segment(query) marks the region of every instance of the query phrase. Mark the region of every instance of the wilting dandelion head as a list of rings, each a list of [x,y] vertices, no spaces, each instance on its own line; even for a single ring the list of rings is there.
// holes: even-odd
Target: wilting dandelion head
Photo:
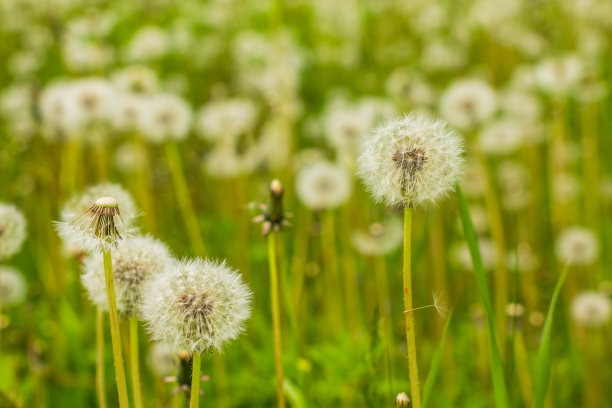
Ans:
[[[143,293],[141,313],[154,340],[165,342],[177,351],[184,349],[192,353],[202,353],[211,349],[221,350],[224,344],[238,336],[243,330],[245,321],[250,315],[251,291],[242,281],[240,274],[223,263],[198,258],[190,261],[177,262],[163,272],[148,282]]]
[[[365,230],[360,230],[354,231],[351,238],[354,247],[362,254],[370,256],[378,256],[390,253],[400,247],[403,241],[403,224],[401,220],[395,217],[390,217],[382,222],[372,224]]]
[[[445,92],[441,97],[440,106],[440,113],[452,125],[462,128],[469,128],[481,123],[487,119],[495,112],[496,106],[496,94],[492,87],[482,80],[474,79],[466,79],[453,83]]]
[[[398,408],[406,408],[410,407],[411,401],[407,394],[403,392],[397,395],[395,401],[395,407]]]
[[[0,304],[3,306],[15,305],[20,303],[25,299],[27,290],[27,284],[22,274],[14,268],[7,266],[0,266]]]
[[[582,326],[592,328],[601,327],[609,321],[612,310],[612,306],[609,298],[605,295],[599,292],[593,291],[585,291],[578,294],[573,300],[571,306],[571,314],[576,323]]]
[[[27,235],[26,226],[26,220],[22,213],[15,206],[8,204],[0,203],[0,260],[7,259],[9,258],[19,251]]]
[[[148,364],[156,376],[160,378],[164,378],[176,374],[178,363],[178,354],[170,347],[164,343],[157,342],[152,345],[149,352]]]
[[[140,304],[142,291],[145,284],[150,278],[162,273],[172,261],[172,257],[167,247],[160,241],[148,236],[132,236],[122,241],[111,254],[115,285],[117,310],[120,316],[131,317],[137,315]],[[92,302],[106,311],[108,307],[103,259],[99,254],[91,254],[84,262],[81,280]]]
[[[570,265],[579,266],[587,266],[593,264],[598,258],[600,249],[598,239],[594,232],[589,229],[581,227],[570,227],[561,232],[557,240],[556,249],[556,253],[559,260]]]
[[[358,161],[359,174],[370,191],[376,199],[392,206],[399,205],[409,205],[414,206],[434,203],[452,191],[463,170],[462,145],[461,138],[442,121],[434,119],[427,115],[411,114],[402,118],[390,121],[374,129],[372,133],[363,138],[361,154]]]
[[[300,170],[296,179],[296,193],[301,202],[307,207],[314,210],[322,210],[335,208],[345,203],[350,197],[352,190],[352,184],[350,176],[346,170],[340,165],[324,161],[320,161],[307,166]]]

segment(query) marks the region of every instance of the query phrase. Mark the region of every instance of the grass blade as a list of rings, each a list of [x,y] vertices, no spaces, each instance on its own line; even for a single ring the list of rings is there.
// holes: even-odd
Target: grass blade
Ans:
[[[551,365],[551,350],[552,326],[556,304],[562,286],[569,270],[568,266],[566,265],[557,283],[552,296],[548,312],[543,329],[541,343],[536,359],[534,386],[534,392],[535,408],[542,408],[544,404],[550,377]]]
[[[481,256],[475,231],[468,212],[468,207],[459,185],[456,186],[461,220],[465,237],[473,263],[477,283],[485,308],[489,331],[489,348],[490,366],[493,385],[495,404],[496,408],[510,408],[508,394],[504,378],[504,371],[497,341],[498,337],[495,322],[493,310],[487,285],[483,266]]]
[[[445,324],[440,342],[433,356],[429,372],[425,383],[422,402],[423,408],[426,408],[430,397],[433,391],[433,389],[440,367],[442,358],[442,354],[448,330],[452,316],[452,311],[449,315]]]

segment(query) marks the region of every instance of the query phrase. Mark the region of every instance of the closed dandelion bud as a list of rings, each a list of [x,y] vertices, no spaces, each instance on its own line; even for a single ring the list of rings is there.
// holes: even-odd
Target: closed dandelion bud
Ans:
[[[395,407],[398,408],[409,408],[411,404],[411,403],[410,399],[406,393],[402,392],[397,395],[395,401]]]
[[[162,273],[172,261],[172,257],[166,246],[158,240],[148,236],[133,236],[123,240],[111,254],[118,315],[125,318],[137,315],[141,300],[141,293],[146,282],[153,277]],[[93,254],[87,257],[83,265],[83,272],[81,279],[91,301],[106,311],[108,307],[103,259],[97,254]]]
[[[0,266],[0,303],[3,307],[21,303],[25,299],[27,290],[27,285],[25,280],[21,273],[17,269],[7,266]]]
[[[0,203],[0,260],[7,259],[9,258],[19,251],[26,237],[26,220],[22,213],[15,206],[8,204]]]
[[[612,311],[612,306],[609,298],[604,294],[594,291],[585,291],[578,294],[573,300],[571,306],[571,314],[575,322],[581,326],[591,328],[597,328],[602,326],[609,321]]]
[[[283,209],[282,199],[284,194],[284,189],[281,183],[277,178],[271,182],[269,189],[270,193],[270,204],[260,206],[264,213],[252,219],[254,222],[258,222],[262,224],[262,232],[264,236],[268,235],[273,230],[279,232],[285,227],[291,226],[287,220],[290,215],[285,213]]]
[[[242,281],[241,276],[224,263],[197,258],[189,261],[176,262],[147,283],[142,296],[141,314],[153,339],[165,342],[177,351],[184,349],[191,353],[202,353],[212,349],[220,350],[229,341],[236,338],[243,330],[245,321],[250,315],[251,291]]]
[[[335,208],[345,203],[350,197],[352,190],[352,182],[350,176],[343,167],[337,164],[325,161],[321,161],[309,165],[300,170],[296,179],[296,193],[301,202],[307,207],[313,210],[322,210]]]
[[[427,115],[410,114],[404,117],[383,124],[363,139],[362,150],[358,163],[360,176],[374,197],[390,206],[405,205],[415,206],[435,203],[452,191],[462,172],[464,160],[461,155],[463,151],[461,138],[443,122]]]

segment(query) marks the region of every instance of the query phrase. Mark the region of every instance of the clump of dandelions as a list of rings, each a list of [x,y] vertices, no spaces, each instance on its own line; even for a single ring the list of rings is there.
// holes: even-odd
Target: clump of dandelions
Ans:
[[[593,328],[601,327],[608,322],[612,313],[612,306],[610,300],[605,294],[595,291],[585,291],[578,294],[573,300],[571,306],[571,314],[575,322],[579,325],[584,327]]]
[[[7,266],[0,266],[0,304],[2,307],[14,305],[21,303],[25,299],[27,290],[27,285],[25,280],[21,273],[17,269]]]
[[[384,202],[391,206],[403,205],[416,206],[434,203],[452,191],[462,172],[464,163],[462,141],[455,131],[449,128],[445,122],[423,114],[410,114],[401,118],[387,122],[376,128],[362,140],[362,151],[358,163],[358,173],[376,200]]]
[[[22,213],[15,206],[8,204],[0,203],[0,260],[8,259],[9,258],[19,251],[26,237],[26,220]]]
[[[172,257],[166,245],[160,241],[149,236],[131,236],[120,242],[111,255],[116,294],[116,302],[118,314],[123,317],[129,318],[137,315],[140,304],[142,290],[145,284],[150,278],[162,273],[172,261]],[[104,310],[108,310],[107,296],[105,284],[105,276],[103,260],[97,253],[87,256],[82,268],[84,272],[81,277],[82,282],[92,302]]]
[[[143,292],[141,307],[141,313],[154,340],[165,342],[178,352],[183,349],[195,354],[200,354],[213,349],[221,351],[225,343],[237,337],[243,331],[244,323],[250,315],[251,291],[243,282],[238,272],[228,267],[225,263],[197,258],[193,260],[178,261],[148,282]]]

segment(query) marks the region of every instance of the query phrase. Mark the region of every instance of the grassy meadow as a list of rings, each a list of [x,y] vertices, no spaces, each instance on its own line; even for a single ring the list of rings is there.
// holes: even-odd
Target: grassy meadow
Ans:
[[[612,103],[612,3],[605,0],[406,0],[130,0],[1,0],[0,11],[0,408],[19,407],[256,407],[380,407],[547,408],[612,406],[611,256],[606,251],[612,244]]]

